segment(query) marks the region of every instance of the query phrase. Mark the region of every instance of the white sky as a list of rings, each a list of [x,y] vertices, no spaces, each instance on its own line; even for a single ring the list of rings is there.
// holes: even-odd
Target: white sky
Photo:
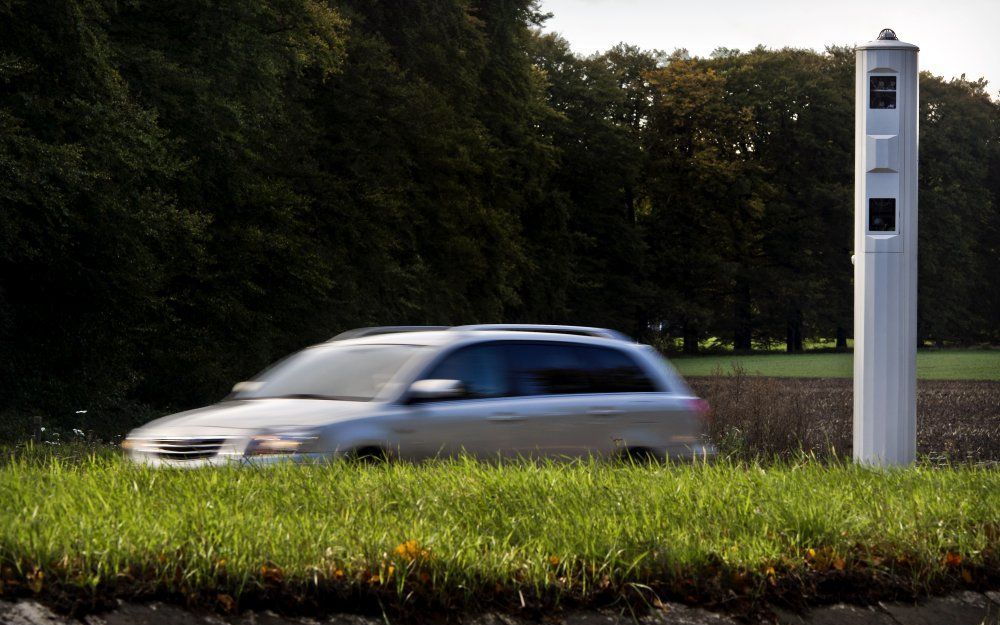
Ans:
[[[882,28],[894,28],[900,40],[920,46],[920,68],[948,78],[965,73],[970,80],[983,76],[989,80],[988,92],[996,99],[1000,90],[1000,0],[847,0],[820,2],[805,0],[542,0],[541,10],[555,14],[546,24],[546,30],[560,33],[579,54],[590,54],[623,42],[667,52],[686,47],[693,55],[706,56],[718,46],[746,50],[761,44],[771,48],[794,47],[822,50],[826,44],[853,45],[874,39]]]

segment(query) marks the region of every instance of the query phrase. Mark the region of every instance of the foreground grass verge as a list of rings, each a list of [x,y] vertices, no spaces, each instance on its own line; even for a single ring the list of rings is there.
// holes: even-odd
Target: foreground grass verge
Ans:
[[[673,357],[671,361],[682,375],[703,377],[730,371],[734,365],[741,367],[747,374],[781,377],[848,378],[853,376],[853,353],[821,353],[790,354],[774,353],[743,355],[734,354]],[[919,379],[942,380],[1000,380],[1000,350],[973,350],[952,349],[948,350],[917,351],[917,375]]]
[[[600,463],[487,465],[466,461],[364,467],[349,464],[185,471],[152,471],[106,456],[82,460],[13,460],[0,467],[0,596],[40,595],[79,609],[116,597],[160,596],[212,603],[225,610],[267,601],[268,605],[346,607],[377,605],[403,611],[408,607],[477,607],[500,604],[550,606],[554,603],[604,601],[632,594],[704,602],[842,593],[912,593],[961,585],[995,585],[1000,575],[1000,471],[965,467],[882,471],[805,461],[768,466],[730,464],[626,467]]]

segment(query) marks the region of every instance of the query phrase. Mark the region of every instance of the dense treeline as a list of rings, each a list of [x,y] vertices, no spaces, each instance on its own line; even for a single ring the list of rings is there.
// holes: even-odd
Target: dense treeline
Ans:
[[[691,351],[711,337],[745,350],[768,343],[801,349],[806,338],[837,338],[843,345],[851,332],[851,252],[853,161],[853,55],[849,49],[718,51],[708,59],[646,51],[625,45],[582,59],[558,36],[539,34],[542,17],[531,0],[415,0],[397,3],[366,0],[54,0],[42,3],[12,0],[0,12],[0,410],[47,411],[117,405],[179,406],[204,402],[278,356],[349,327],[384,323],[567,322],[608,326]],[[921,77],[920,333],[922,341],[997,342],[1000,314],[1000,110],[980,82]]]

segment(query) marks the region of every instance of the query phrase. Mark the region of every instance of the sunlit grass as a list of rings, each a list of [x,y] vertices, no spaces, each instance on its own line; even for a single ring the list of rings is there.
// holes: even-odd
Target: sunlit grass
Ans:
[[[672,357],[671,361],[683,376],[712,376],[719,370],[727,372],[736,364],[745,369],[748,374],[781,377],[815,377],[820,378],[837,377],[848,378],[853,376],[853,354],[836,352],[795,354],[773,353],[745,355],[731,354]],[[955,350],[917,351],[917,375],[919,379],[960,380],[1000,380],[1000,350]]]
[[[117,457],[96,457],[86,460],[16,458],[0,467],[0,554],[7,586],[40,590],[53,585],[89,592],[141,582],[148,589],[174,593],[213,589],[237,596],[273,584],[300,592],[340,586],[389,591],[402,599],[410,590],[452,603],[505,591],[580,596],[633,583],[665,586],[720,570],[748,574],[761,580],[819,570],[873,570],[903,561],[914,585],[969,568],[987,567],[1000,539],[1000,471],[965,467],[884,471],[807,461],[770,466],[719,463],[670,466],[626,466],[595,462],[498,465],[461,461],[367,467],[347,463],[255,469],[157,470],[134,466]]]

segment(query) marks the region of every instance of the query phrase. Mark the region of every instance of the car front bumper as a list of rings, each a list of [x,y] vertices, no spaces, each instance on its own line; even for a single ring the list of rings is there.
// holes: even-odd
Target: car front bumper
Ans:
[[[187,460],[178,460],[161,457],[154,453],[138,451],[127,451],[127,457],[136,464],[157,468],[193,469],[211,467],[234,467],[247,466],[260,467],[291,463],[300,464],[323,462],[335,458],[336,454],[318,453],[297,453],[247,456],[241,453],[220,453],[212,457]]]

